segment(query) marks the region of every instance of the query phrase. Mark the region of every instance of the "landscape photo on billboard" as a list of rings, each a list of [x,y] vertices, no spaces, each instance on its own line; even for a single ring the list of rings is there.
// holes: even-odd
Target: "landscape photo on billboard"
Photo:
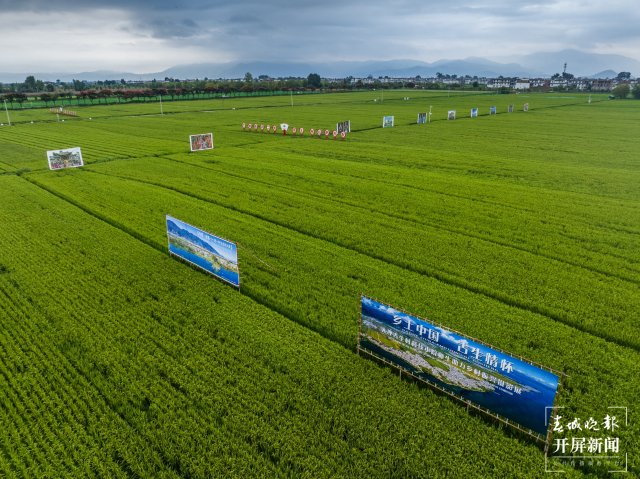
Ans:
[[[166,222],[169,250],[173,254],[225,281],[237,287],[240,286],[237,250],[236,244],[201,230],[189,224],[167,215]]]
[[[207,133],[205,134],[200,134],[190,135],[190,147],[191,151],[196,151],[212,149],[214,148],[213,139],[213,133]]]
[[[47,151],[47,156],[49,169],[54,170],[75,167],[80,167],[84,165],[80,147],[75,147],[73,148]]]
[[[472,108],[470,113],[470,117],[472,118],[476,118],[478,115],[478,108]]]
[[[416,377],[441,388],[456,396],[490,411],[494,414],[514,422],[540,436],[545,436],[559,382],[558,376],[547,370],[536,366],[460,334],[451,331],[372,299],[361,296],[361,330],[359,340],[359,347],[410,372]]]
[[[427,113],[425,112],[423,113],[418,113],[417,124],[426,124],[427,120]]]
[[[497,107],[495,106],[490,106],[490,115],[495,115],[497,112]]]
[[[394,116],[384,116],[383,119],[383,128],[393,127],[394,125]]]

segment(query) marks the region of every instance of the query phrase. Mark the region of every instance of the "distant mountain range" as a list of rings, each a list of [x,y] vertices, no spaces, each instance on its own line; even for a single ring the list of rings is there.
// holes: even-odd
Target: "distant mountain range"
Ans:
[[[578,77],[613,78],[621,71],[631,72],[632,76],[640,76],[640,62],[632,58],[616,55],[588,53],[576,50],[564,50],[557,52],[540,52],[515,58],[509,57],[494,61],[483,58],[472,57],[461,60],[441,60],[431,63],[413,60],[312,62],[269,62],[265,61],[224,63],[205,63],[175,66],[159,72],[140,74],[104,70],[100,71],[72,73],[38,72],[0,73],[0,82],[23,82],[28,74],[45,81],[70,81],[74,79],[91,81],[104,80],[162,80],[166,78],[191,79],[243,78],[248,71],[255,77],[265,75],[276,78],[283,77],[306,77],[310,73],[317,73],[323,78],[365,77],[370,75],[376,78],[382,76],[407,78],[416,76],[433,77],[438,73],[487,77],[548,77],[555,73],[562,73],[566,61],[567,71]]]

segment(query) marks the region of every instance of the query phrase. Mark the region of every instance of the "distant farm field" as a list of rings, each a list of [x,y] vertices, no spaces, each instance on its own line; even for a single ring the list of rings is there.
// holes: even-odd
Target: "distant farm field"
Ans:
[[[566,374],[557,402],[565,418],[602,418],[616,407],[629,408],[628,424],[616,431],[630,475],[640,475],[640,293],[640,101],[608,101],[602,95],[540,94],[506,95],[408,91],[371,92],[178,102],[150,103],[75,108],[79,117],[58,118],[46,109],[12,111],[0,131],[0,477],[238,477],[344,478],[547,477],[545,457],[539,445],[437,393],[403,379],[393,371],[355,354],[361,292]],[[165,226],[166,213],[238,244],[241,292],[169,256]],[[85,167],[50,172],[45,151],[81,146]],[[607,468],[556,465],[565,477],[608,477]],[[189,135],[213,132],[215,149],[190,153]],[[291,125],[287,135],[242,130],[242,124]],[[324,137],[324,131],[350,119],[352,131],[345,140]],[[432,110],[431,124],[416,125],[417,115]],[[381,128],[385,115],[395,116],[395,128]],[[447,121],[448,110],[457,110],[456,121]],[[311,128],[323,131],[322,137],[308,135]],[[479,118],[469,118],[473,107],[479,108]]]

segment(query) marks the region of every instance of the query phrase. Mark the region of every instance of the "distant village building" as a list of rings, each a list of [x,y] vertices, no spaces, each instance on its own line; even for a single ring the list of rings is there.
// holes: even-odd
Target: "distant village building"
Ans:
[[[581,78],[573,80],[572,85],[576,89],[580,91],[587,91],[591,89],[592,82],[588,79]]]
[[[487,88],[493,89],[506,88],[511,88],[512,86],[512,80],[509,78],[493,78],[495,79],[490,79],[487,84]]]
[[[530,84],[531,88],[548,88],[550,85],[550,81],[549,79],[541,78],[536,78],[531,80],[530,79]]]
[[[591,81],[591,91],[605,91],[603,92],[611,91],[613,87],[613,81],[609,79],[597,79]]]

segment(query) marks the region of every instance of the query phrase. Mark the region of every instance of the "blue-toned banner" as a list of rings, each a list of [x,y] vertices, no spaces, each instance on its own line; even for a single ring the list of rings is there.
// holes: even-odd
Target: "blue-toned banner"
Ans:
[[[167,215],[166,219],[167,233],[170,253],[175,255],[229,283],[237,287],[240,285],[238,263],[237,246],[233,243],[208,233]]]
[[[468,338],[363,296],[361,300],[361,331],[359,339],[359,347],[387,360],[409,371],[417,377],[434,384],[450,392],[538,434],[545,436],[559,381],[555,374]]]

